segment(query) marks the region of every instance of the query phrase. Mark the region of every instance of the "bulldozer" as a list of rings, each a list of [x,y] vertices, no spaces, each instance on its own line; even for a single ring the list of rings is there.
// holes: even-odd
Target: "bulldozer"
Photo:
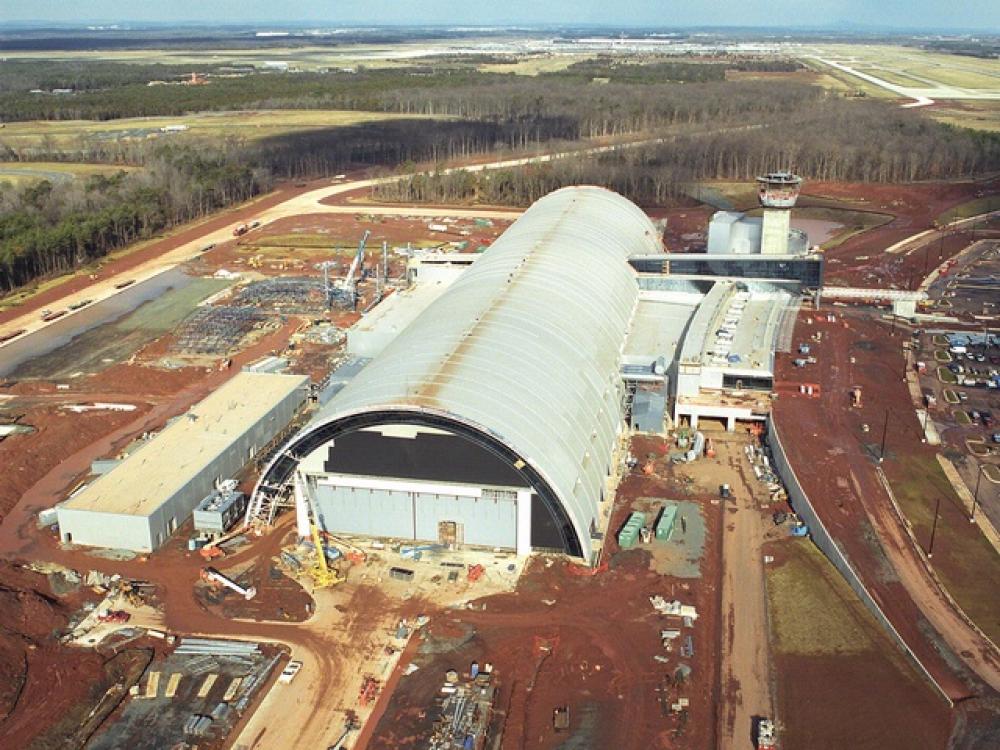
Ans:
[[[324,548],[318,527],[314,524],[310,524],[311,535],[316,553],[316,564],[306,569],[311,577],[316,588],[325,588],[343,583],[347,579],[337,571],[329,567],[326,557]]]

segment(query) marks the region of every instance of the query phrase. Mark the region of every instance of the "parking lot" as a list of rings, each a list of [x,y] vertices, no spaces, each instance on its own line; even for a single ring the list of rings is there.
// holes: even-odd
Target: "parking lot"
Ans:
[[[939,312],[966,320],[971,319],[994,325],[1000,312],[1000,243],[995,240],[981,240],[973,245],[954,261],[954,265],[948,267],[930,287],[929,295],[936,300],[936,306]]]
[[[920,380],[928,410],[943,444],[945,455],[953,461],[966,484],[996,523],[1000,516],[1000,335],[987,333],[928,332],[919,338],[916,359],[925,363],[925,370]]]

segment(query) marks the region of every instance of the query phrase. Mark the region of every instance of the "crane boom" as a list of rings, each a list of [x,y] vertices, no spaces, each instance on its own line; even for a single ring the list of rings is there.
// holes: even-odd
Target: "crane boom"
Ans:
[[[363,263],[364,252],[367,241],[371,233],[369,229],[365,231],[358,245],[357,251],[345,279],[345,284],[348,291],[354,296],[356,289],[356,276]]]

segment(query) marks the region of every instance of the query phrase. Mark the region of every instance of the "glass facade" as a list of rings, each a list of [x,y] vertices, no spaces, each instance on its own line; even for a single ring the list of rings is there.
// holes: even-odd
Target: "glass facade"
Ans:
[[[824,266],[822,255],[798,258],[736,255],[727,257],[719,255],[691,254],[666,254],[661,258],[650,256],[636,257],[629,261],[639,273],[668,273],[672,275],[680,275],[753,279],[792,280],[807,288],[818,288],[822,286]]]

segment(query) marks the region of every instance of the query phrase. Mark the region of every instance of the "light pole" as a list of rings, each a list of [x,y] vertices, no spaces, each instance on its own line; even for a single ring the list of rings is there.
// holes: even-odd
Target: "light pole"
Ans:
[[[969,519],[970,524],[975,522],[975,514],[978,501],[978,496],[982,477],[985,472],[982,464],[977,464],[977,478],[974,493],[972,507]]]
[[[929,560],[933,554],[933,549],[937,526],[941,499],[939,495],[936,502],[935,512],[927,554]]]
[[[889,417],[889,408],[886,409],[882,435],[881,446],[879,460],[880,464],[884,462],[885,454],[888,421]]]

